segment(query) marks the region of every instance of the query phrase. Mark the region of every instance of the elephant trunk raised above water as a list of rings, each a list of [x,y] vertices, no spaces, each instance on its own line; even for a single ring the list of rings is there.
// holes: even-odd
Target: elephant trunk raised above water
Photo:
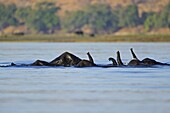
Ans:
[[[94,62],[93,58],[92,57],[89,52],[87,53],[89,60],[82,60],[75,66],[78,67],[88,67],[97,66]]]
[[[165,65],[170,66],[170,64],[164,63],[159,62],[153,59],[148,58],[144,58],[144,59],[140,61],[137,57],[132,48],[130,49],[131,51],[131,55],[132,53],[133,59],[127,64],[130,66],[147,66],[160,65]]]
[[[107,60],[112,61],[112,65],[101,65],[103,66],[95,64],[93,59],[89,52],[87,53],[88,57],[89,60],[84,60],[83,58],[83,60],[76,56],[68,52],[65,52],[58,57],[53,60],[50,62],[49,62],[38,60],[31,64],[31,66],[64,66],[68,67],[66,66],[84,67],[117,67],[126,66],[130,66],[134,67],[141,66],[145,67],[146,66],[161,65],[165,65],[170,66],[170,64],[158,62],[158,61],[148,58],[146,58],[141,61],[139,60],[137,56],[134,52],[132,48],[130,50],[133,58],[127,65],[123,64],[122,59],[121,61],[121,56],[119,51],[117,51],[117,61],[113,58],[111,58],[111,57]]]
[[[130,50],[133,58],[127,65],[123,64],[122,60],[121,59],[120,53],[121,52],[117,51],[117,62],[114,58],[110,58],[107,60],[112,61],[112,64],[106,65],[99,65],[95,64],[93,58],[88,51],[88,54],[87,52],[88,58],[88,60],[85,60],[78,57],[71,53],[67,52],[65,52],[53,60],[49,62],[41,60],[37,60],[31,64],[25,64],[17,65],[13,63],[11,63],[11,65],[5,67],[14,66],[62,66],[69,67],[67,66],[82,67],[118,67],[133,66],[131,67],[144,66],[142,67],[157,65],[163,65],[170,66],[170,64],[158,62],[158,61],[148,58],[142,59],[144,60],[139,60],[135,53],[134,52],[132,48]],[[2,66],[0,66],[0,67],[4,67]]]
[[[153,59],[147,58],[145,58],[141,61],[140,61],[134,52],[132,48],[130,49],[133,59],[126,65],[124,65],[121,59],[120,53],[121,52],[117,51],[117,61],[113,58],[111,58],[110,56],[109,61],[112,61],[112,65],[115,66],[120,66],[118,67],[123,66],[127,66],[138,67],[139,66],[144,67],[148,66],[161,65],[170,66],[170,64],[164,63],[159,62]]]

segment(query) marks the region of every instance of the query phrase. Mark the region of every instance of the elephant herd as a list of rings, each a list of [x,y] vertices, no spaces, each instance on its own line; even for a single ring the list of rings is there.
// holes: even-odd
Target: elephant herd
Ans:
[[[170,66],[170,64],[164,63],[159,62],[153,59],[148,58],[142,59],[144,60],[139,60],[135,53],[134,52],[132,48],[130,50],[133,57],[133,58],[130,62],[125,65],[122,61],[121,58],[120,53],[121,52],[117,51],[117,59],[115,60],[114,58],[110,57],[108,60],[112,62],[111,64],[101,65],[96,64],[93,59],[93,58],[88,51],[88,54],[87,52],[88,60],[82,59],[78,57],[71,53],[67,52],[65,52],[53,60],[49,62],[40,60],[36,60],[36,61],[30,64],[22,64],[18,65],[14,63],[9,64],[11,65],[5,66],[0,66],[1,67],[19,66],[56,66],[54,67],[61,66],[68,67],[72,66],[77,67],[106,67],[104,68],[111,67],[145,67],[157,65],[161,65]]]

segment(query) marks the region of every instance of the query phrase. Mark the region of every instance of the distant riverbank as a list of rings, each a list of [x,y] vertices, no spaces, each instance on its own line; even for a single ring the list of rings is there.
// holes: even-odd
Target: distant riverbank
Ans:
[[[97,35],[93,37],[88,36],[88,35],[81,36],[70,34],[72,35],[68,34],[60,35],[62,34],[45,35],[35,34],[37,35],[20,35],[22,36],[16,35],[8,35],[0,36],[0,42],[170,42],[170,34],[168,35],[142,35],[139,34],[135,35]]]

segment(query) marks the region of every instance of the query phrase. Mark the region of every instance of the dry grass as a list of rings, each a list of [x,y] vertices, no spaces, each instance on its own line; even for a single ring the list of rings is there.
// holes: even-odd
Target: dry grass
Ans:
[[[17,36],[11,35],[5,36],[1,36],[0,38],[0,42],[170,42],[170,35],[128,35],[120,36],[122,35],[117,36],[113,35],[98,35],[94,37],[90,37],[85,35],[85,36],[67,35],[66,34],[62,35],[61,34],[59,35],[33,35]]]

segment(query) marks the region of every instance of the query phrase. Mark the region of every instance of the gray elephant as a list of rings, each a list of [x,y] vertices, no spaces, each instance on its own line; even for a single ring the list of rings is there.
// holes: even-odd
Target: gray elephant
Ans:
[[[80,58],[71,53],[68,52],[64,52],[64,53],[60,55],[60,56],[49,62],[41,60],[37,60],[34,62],[30,64],[23,64],[19,65],[12,63],[8,66],[62,66],[67,67],[71,66],[80,67],[87,67],[96,66],[96,64],[95,64],[93,59],[89,52],[87,53],[89,60],[83,60]]]
[[[132,48],[130,50],[133,57],[133,59],[127,64],[130,66],[147,66],[160,65],[170,66],[170,64],[164,63],[162,63],[150,58],[144,58],[143,60],[139,60],[134,52]]]
[[[170,66],[170,64],[164,63],[159,62],[153,59],[147,58],[142,59],[144,60],[139,60],[134,52],[132,48],[130,50],[133,58],[127,65],[123,64],[123,63],[121,59],[120,53],[121,52],[117,51],[117,62],[114,58],[110,57],[109,60],[110,61],[112,61],[112,65],[115,66],[120,66],[118,67],[123,66],[140,67],[144,67],[158,65],[166,66]]]

